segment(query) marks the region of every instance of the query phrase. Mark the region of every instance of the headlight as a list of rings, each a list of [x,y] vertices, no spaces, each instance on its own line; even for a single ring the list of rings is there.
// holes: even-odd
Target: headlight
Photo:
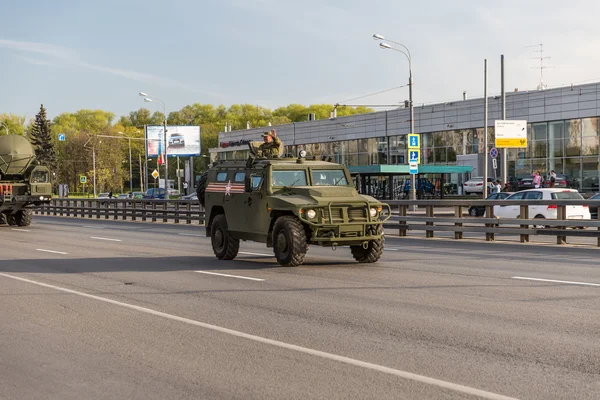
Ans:
[[[39,197],[40,200],[44,200],[44,197],[42,196]]]
[[[371,217],[375,217],[377,214],[377,209],[373,208],[370,208],[370,213]]]
[[[316,216],[316,211],[312,209],[309,209],[306,214],[309,219],[314,219]]]

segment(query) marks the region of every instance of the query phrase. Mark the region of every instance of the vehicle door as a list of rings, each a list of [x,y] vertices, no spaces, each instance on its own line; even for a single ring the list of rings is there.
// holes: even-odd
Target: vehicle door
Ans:
[[[520,205],[495,205],[494,208],[494,215],[498,217],[505,218],[517,218],[520,213]],[[506,198],[507,201],[514,200],[522,200],[524,196],[525,192],[518,192]]]
[[[226,182],[224,183],[222,191],[223,195],[223,201],[229,230],[234,231],[245,231],[244,211],[238,206],[245,196],[244,187],[244,183],[245,171],[242,169],[231,168],[227,170]],[[217,182],[222,179],[218,172],[217,177]]]
[[[245,231],[256,234],[267,234],[269,229],[270,219],[265,193],[266,178],[264,170],[248,170],[246,175],[250,182],[250,191],[245,191],[241,202],[240,208],[244,213]]]
[[[528,207],[529,209],[529,218],[533,218],[537,215],[543,215],[548,219],[548,206],[540,205],[533,205]],[[524,200],[543,200],[543,192],[539,191],[529,191],[524,193]]]

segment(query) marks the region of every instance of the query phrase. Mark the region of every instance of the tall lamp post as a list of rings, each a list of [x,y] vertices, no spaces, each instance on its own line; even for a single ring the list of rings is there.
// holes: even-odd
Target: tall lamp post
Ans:
[[[389,49],[397,51],[403,54],[407,57],[409,65],[409,94],[410,116],[410,133],[415,133],[414,120],[414,108],[412,92],[413,92],[412,65],[412,61],[410,52],[408,48],[404,45],[400,43],[390,40],[386,40],[383,36],[378,34],[374,34],[373,37],[376,40],[385,40],[396,45],[400,46],[406,50],[406,52],[391,45],[385,42],[380,43],[379,46],[382,49]],[[414,173],[411,177],[411,199],[416,201],[416,190],[415,177]]]
[[[158,98],[150,96],[143,92],[139,92],[139,96],[144,97],[144,102],[152,102],[156,100],[162,105],[164,118],[163,122],[164,136],[164,155],[165,185],[164,189],[165,191],[165,199],[169,199],[168,182],[168,158],[167,147],[168,143],[167,138],[167,120],[166,107],[164,102]]]
[[[133,193],[133,189],[132,178],[133,177],[132,170],[132,156],[131,141],[131,137],[122,136],[127,139],[128,139],[129,151],[129,170],[130,177],[129,175],[130,187],[130,193]],[[119,134],[124,135],[123,132],[116,132]]]

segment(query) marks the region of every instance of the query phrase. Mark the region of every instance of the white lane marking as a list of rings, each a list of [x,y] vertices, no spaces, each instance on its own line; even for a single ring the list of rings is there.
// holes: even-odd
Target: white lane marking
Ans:
[[[43,283],[36,281],[0,272],[0,276],[16,280],[96,300],[167,319],[180,322],[249,340],[326,359],[335,361],[400,377],[406,379],[459,392],[492,400],[517,400],[517,399],[499,394],[453,383],[384,366],[326,352],[279,341],[230,329],[166,313],[143,307],[77,291]]]
[[[57,254],[61,254],[65,255],[69,253],[58,251],[56,251],[44,249],[35,249],[36,251],[52,253]]]
[[[92,239],[98,240],[111,241],[120,242],[123,240],[110,238],[98,237],[89,237]]]
[[[556,280],[548,279],[535,278],[523,277],[512,277],[512,279],[526,280],[535,281],[545,282],[556,283],[562,283],[576,285],[593,286],[600,287],[600,284],[596,283],[577,282],[573,281]]]
[[[272,254],[255,253],[251,252],[246,252],[240,251],[237,253],[241,254],[250,255],[260,256],[269,257],[274,257],[274,255]]]
[[[178,235],[187,236],[202,237],[206,235],[194,234],[182,233],[178,233]]]
[[[82,227],[87,228],[104,229],[106,227],[102,226],[87,225],[83,225]]]
[[[27,229],[11,228],[12,231],[31,232],[29,231],[31,230]]]
[[[384,248],[385,251],[398,251],[401,249],[393,248]]]
[[[193,272],[199,273],[219,276],[236,278],[249,280],[258,281],[264,281],[264,279],[254,278],[241,276],[233,275],[218,273],[211,272],[205,271],[195,271]]]

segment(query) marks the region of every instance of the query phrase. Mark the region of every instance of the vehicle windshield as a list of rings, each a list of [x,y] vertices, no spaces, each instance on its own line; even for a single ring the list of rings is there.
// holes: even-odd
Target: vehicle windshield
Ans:
[[[578,200],[582,200],[583,198],[580,193],[567,191],[568,192],[555,192],[551,193],[551,195],[552,199],[563,200],[569,199]]]
[[[312,170],[312,181],[314,186],[344,186],[348,185],[348,183],[344,171],[340,169],[333,170]]]
[[[307,186],[306,171],[304,170],[274,170],[272,173],[272,186],[275,187]]]
[[[45,170],[34,170],[32,173],[30,180],[31,183],[48,183],[49,181],[49,172]]]

